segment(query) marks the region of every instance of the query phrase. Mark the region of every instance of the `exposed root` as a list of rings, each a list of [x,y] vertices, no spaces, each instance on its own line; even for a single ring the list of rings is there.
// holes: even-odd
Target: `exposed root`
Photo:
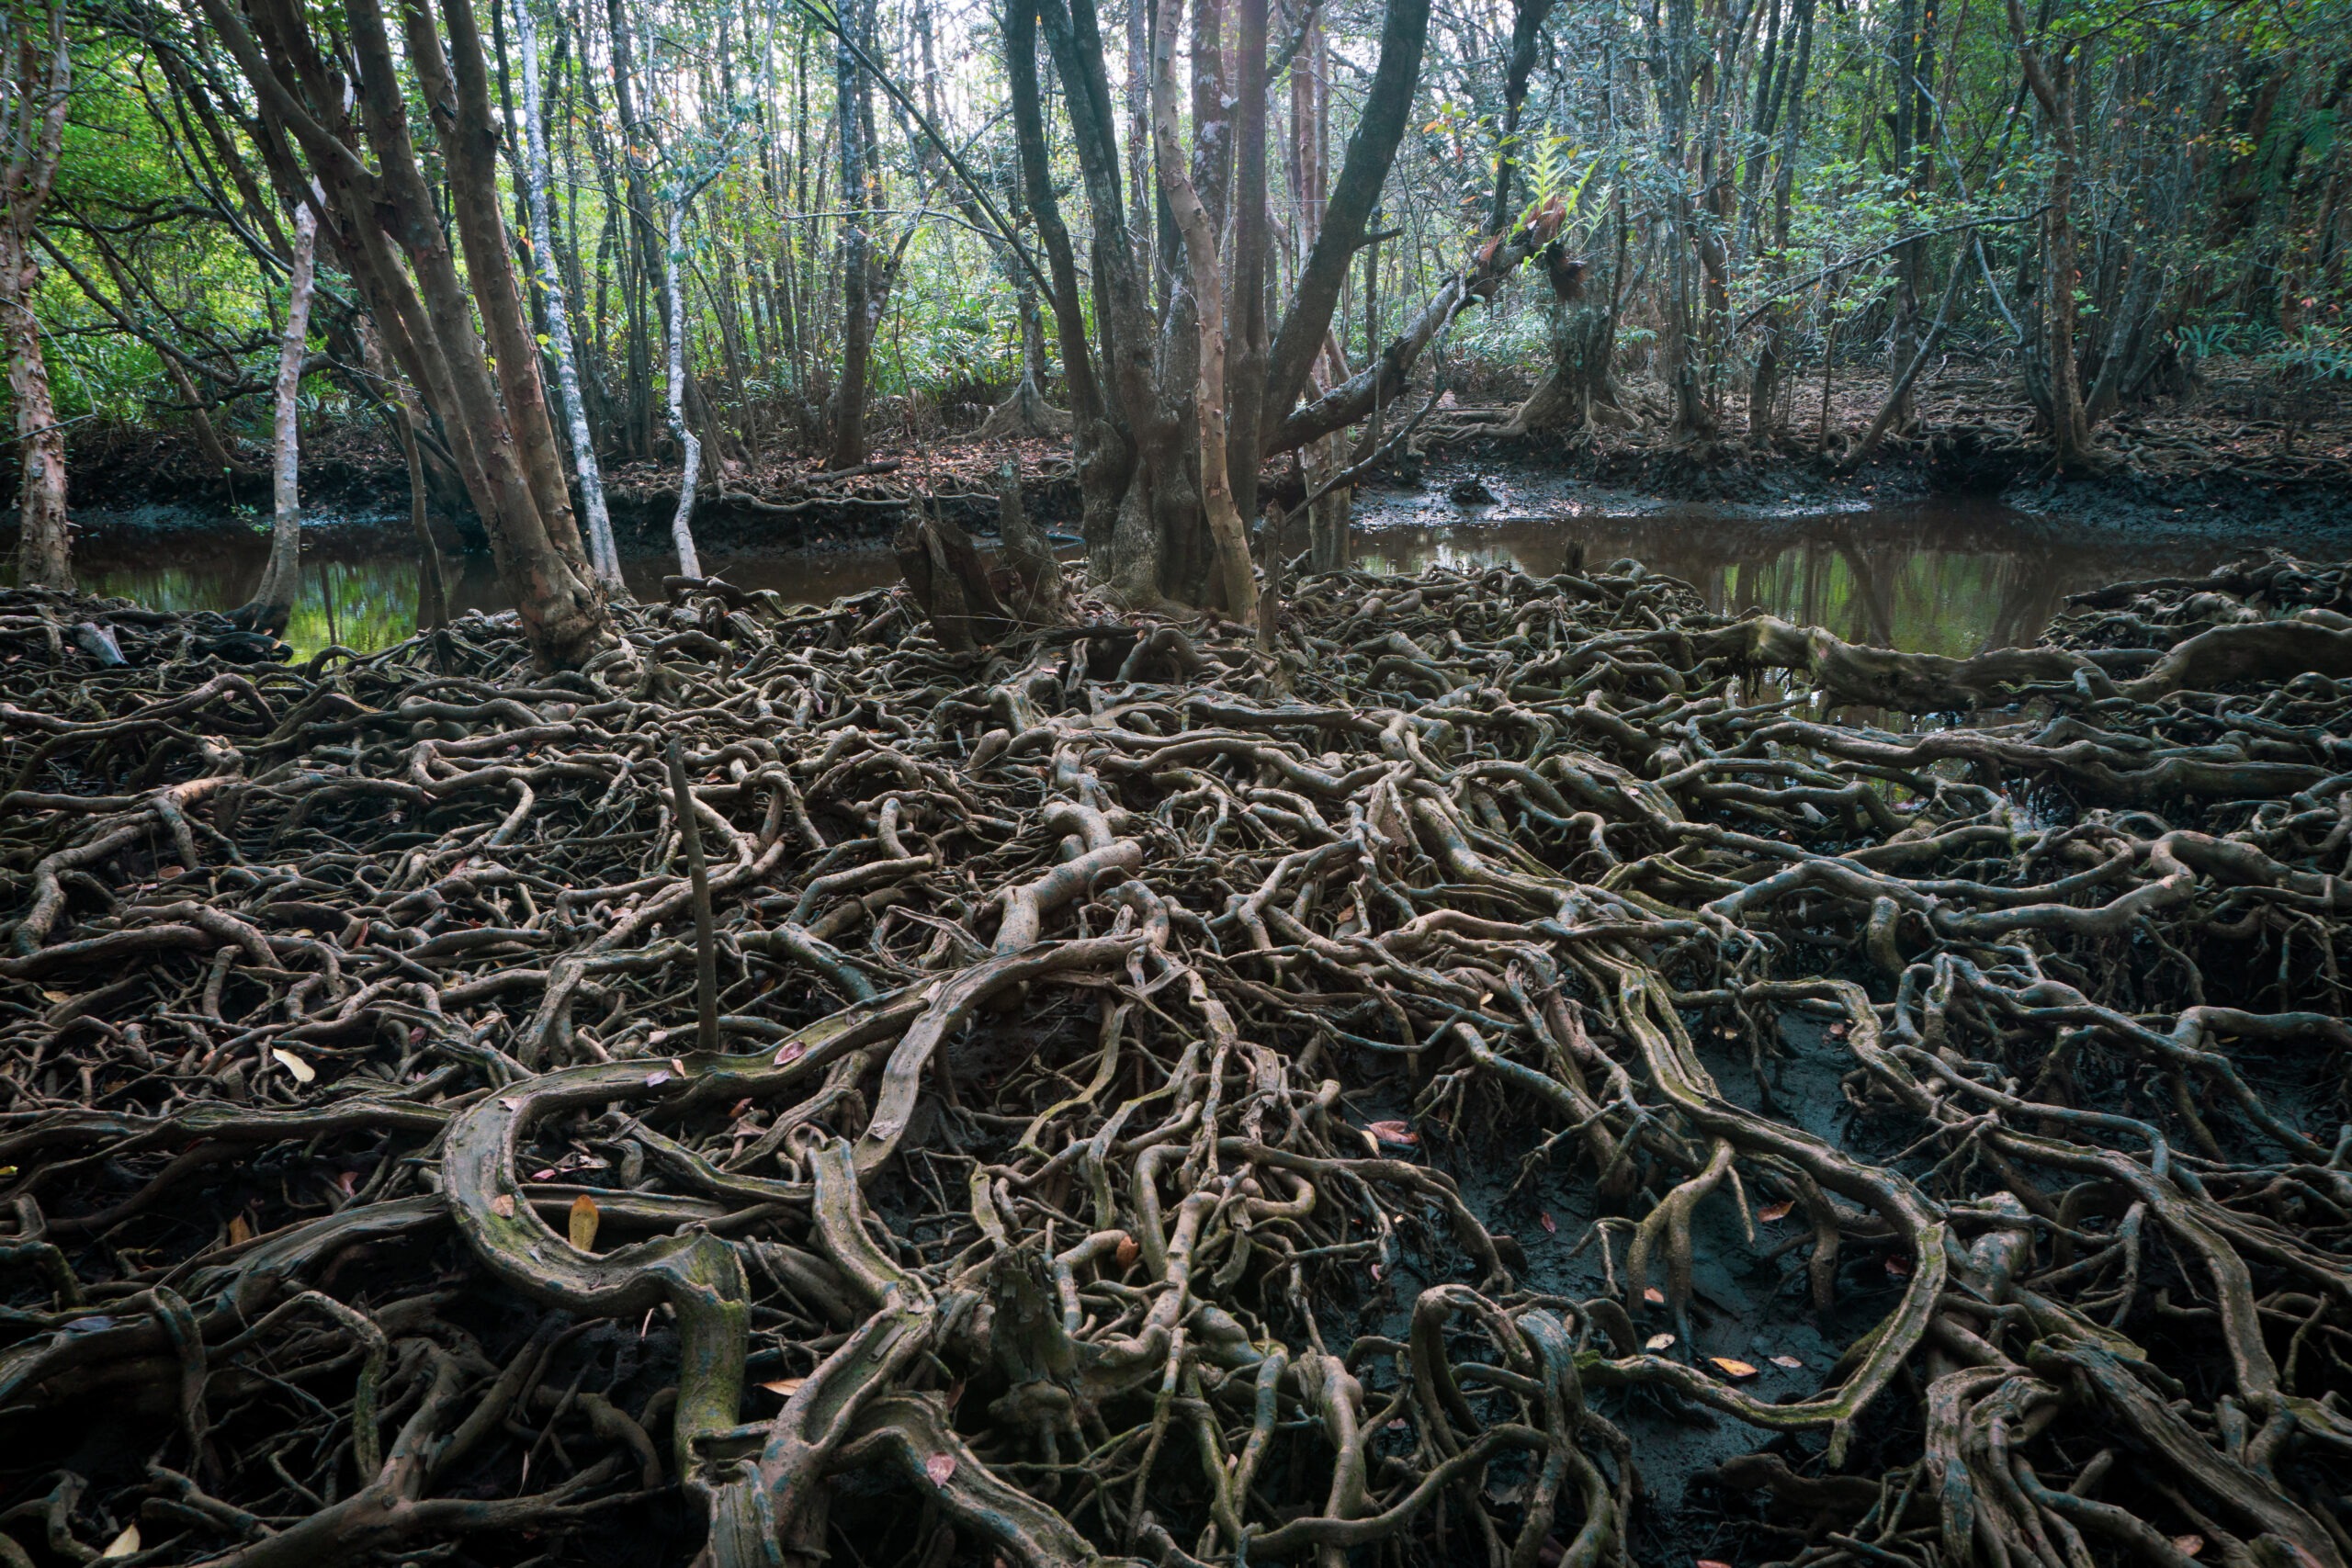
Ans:
[[[2280,561],[2089,596],[2043,647],[1955,660],[1852,647],[1813,628],[1709,615],[1686,586],[1645,573],[1308,578],[1280,628],[1288,691],[1241,627],[1117,616],[1016,571],[1025,617],[951,597],[986,575],[919,538],[963,650],[943,649],[902,590],[813,608],[685,578],[577,674],[537,675],[512,626],[473,617],[379,654],[232,668],[212,622],[40,593],[0,594],[1,1143],[9,1286],[0,1371],[0,1562],[86,1562],[135,1524],[137,1561],[261,1568],[391,1558],[679,1563],[1258,1562],[1629,1565],[1679,1500],[1643,1488],[1667,1418],[1742,1423],[1755,1441],[1680,1506],[1730,1515],[1724,1555],[1826,1566],[2343,1568],[2352,1455],[2352,1208],[2342,967],[2352,892],[2352,633],[2345,569]],[[1731,1260],[1834,1339],[1833,1357],[1761,1369],[1705,1270]],[[1513,1169],[1590,1218],[1581,1249],[1536,1252]],[[1839,1116],[1775,1090],[1806,1064],[1834,1064]]]

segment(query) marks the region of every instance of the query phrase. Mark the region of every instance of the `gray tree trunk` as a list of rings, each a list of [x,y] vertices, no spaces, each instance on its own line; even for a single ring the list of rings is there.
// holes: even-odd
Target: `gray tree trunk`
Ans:
[[[315,282],[316,212],[307,199],[297,207],[293,235],[288,302],[276,384],[273,458],[273,516],[271,547],[261,581],[252,596],[232,616],[239,624],[277,636],[285,632],[300,586],[300,513],[299,495],[299,389],[306,352],[310,308]]]
[[[556,369],[559,396],[567,423],[584,515],[591,564],[597,580],[610,591],[622,585],[616,546],[578,375],[569,326],[567,303],[551,237],[548,189],[549,163],[545,134],[537,24],[526,0],[513,0],[512,8],[521,49],[525,96],[525,178],[535,273],[545,299],[548,341]]]
[[[684,246],[683,227],[689,197],[683,191],[672,204],[668,222],[669,266],[665,269],[668,322],[668,412],[671,429],[683,449],[683,465],[677,507],[671,526],[681,574],[693,578],[702,575],[691,528],[702,446],[685,418],[684,312],[681,276]]]

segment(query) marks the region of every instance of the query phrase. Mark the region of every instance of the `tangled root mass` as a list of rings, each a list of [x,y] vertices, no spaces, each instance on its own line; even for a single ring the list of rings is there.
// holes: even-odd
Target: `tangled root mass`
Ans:
[[[0,1563],[685,1562],[1215,1562],[1619,1564],[1702,1549],[1747,1563],[2342,1568],[2352,1453],[2352,1178],[2342,978],[2352,813],[2347,569],[2278,559],[2093,595],[2040,647],[1955,660],[1850,647],[1815,629],[1709,614],[1687,586],[1640,571],[1309,578],[1287,609],[1283,679],[1237,630],[1106,615],[953,657],[893,592],[816,610],[685,581],[579,673],[535,674],[511,628],[476,618],[381,652],[256,669],[222,662],[205,620],[23,593],[0,595],[1,1223]],[[1725,1458],[1689,1487],[1645,1484],[1705,1432]]]

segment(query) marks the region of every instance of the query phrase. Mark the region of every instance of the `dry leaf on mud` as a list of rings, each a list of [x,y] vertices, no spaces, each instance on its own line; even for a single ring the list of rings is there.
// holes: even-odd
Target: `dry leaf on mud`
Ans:
[[[281,1048],[272,1048],[271,1055],[300,1083],[308,1084],[315,1080],[317,1072],[304,1060],[291,1052]]]
[[[1758,1219],[1767,1224],[1775,1224],[1787,1217],[1792,1210],[1793,1204],[1788,1201],[1781,1201],[1764,1206],[1758,1213]]]
[[[1645,1303],[1653,1305],[1663,1305],[1666,1299],[1662,1292],[1656,1287],[1645,1287],[1643,1292],[1643,1299]]]
[[[593,1251],[601,1219],[600,1211],[594,1200],[585,1192],[575,1197],[569,1211],[569,1239],[574,1247],[582,1251]]]
[[[1418,1136],[1400,1120],[1373,1122],[1366,1130],[1378,1142],[1405,1146],[1418,1145]]]
[[[1743,1381],[1758,1376],[1758,1369],[1751,1364],[1736,1359],[1724,1357],[1709,1357],[1708,1361],[1724,1376],[1735,1381]]]
[[[1676,1341],[1677,1336],[1669,1332],[1662,1332],[1649,1337],[1645,1343],[1645,1349],[1653,1352],[1662,1351],[1671,1347]]]
[[[762,1382],[759,1386],[770,1392],[787,1398],[797,1392],[806,1382],[806,1378],[793,1377]]]
[[[1789,1370],[1802,1370],[1804,1364],[1801,1359],[1786,1355],[1777,1355],[1769,1359],[1773,1365]]]

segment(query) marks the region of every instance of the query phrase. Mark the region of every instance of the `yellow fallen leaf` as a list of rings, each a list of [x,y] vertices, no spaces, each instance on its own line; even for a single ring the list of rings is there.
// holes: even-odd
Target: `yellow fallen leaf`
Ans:
[[[40,994],[52,1004],[63,1004],[73,999],[70,993],[57,989],[43,987]]]
[[[806,1382],[806,1378],[793,1377],[766,1382],[760,1384],[763,1389],[787,1398],[797,1392]]]
[[[1645,1343],[1645,1349],[1653,1352],[1662,1351],[1671,1347],[1676,1341],[1677,1337],[1671,1332],[1663,1332],[1649,1337]]]
[[[1786,1201],[1767,1205],[1758,1211],[1758,1218],[1765,1224],[1774,1224],[1787,1217],[1792,1210],[1793,1205]]]
[[[231,1246],[241,1246],[251,1240],[253,1234],[252,1226],[243,1213],[232,1216],[229,1225],[228,1234]]]
[[[573,1247],[582,1251],[593,1250],[600,1222],[600,1211],[594,1199],[584,1192],[573,1199],[569,1214],[569,1239]]]
[[[1736,1381],[1742,1381],[1758,1376],[1758,1369],[1751,1364],[1735,1359],[1723,1357],[1710,1357],[1708,1361],[1725,1376]]]
[[[297,1055],[281,1048],[272,1048],[272,1055],[299,1083],[309,1084],[316,1079],[316,1070]]]
[[[134,1523],[126,1527],[104,1550],[100,1555],[102,1560],[123,1558],[132,1555],[141,1550],[141,1537],[138,1526]]]

